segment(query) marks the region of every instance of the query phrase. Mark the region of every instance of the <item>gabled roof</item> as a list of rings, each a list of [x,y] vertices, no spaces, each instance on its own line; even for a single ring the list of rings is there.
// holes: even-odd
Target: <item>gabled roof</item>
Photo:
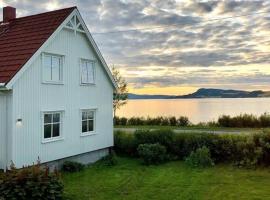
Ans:
[[[4,24],[0,21],[0,84],[2,83],[7,84],[25,64],[35,53],[48,39],[54,32],[72,12],[77,7],[68,8],[44,13],[30,16],[18,18],[12,20],[8,23]]]

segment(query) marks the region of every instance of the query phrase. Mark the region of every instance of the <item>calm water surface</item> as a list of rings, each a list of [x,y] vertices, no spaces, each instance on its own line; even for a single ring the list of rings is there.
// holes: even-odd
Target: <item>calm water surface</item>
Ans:
[[[161,116],[187,116],[191,122],[195,123],[202,122],[206,122],[216,120],[220,115],[225,114],[233,116],[243,113],[253,114],[258,115],[262,114],[266,112],[270,112],[270,98],[230,98],[226,99],[216,98],[212,98],[210,99],[189,99],[157,100],[129,100],[127,105],[123,106],[118,112],[117,110],[117,116],[122,116],[126,117],[139,116],[147,117],[148,116],[152,117]]]

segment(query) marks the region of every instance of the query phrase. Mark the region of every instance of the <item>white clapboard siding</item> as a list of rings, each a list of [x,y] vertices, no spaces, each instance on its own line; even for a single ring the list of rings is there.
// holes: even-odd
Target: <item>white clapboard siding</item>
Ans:
[[[39,157],[42,162],[46,162],[109,147],[113,145],[113,116],[112,112],[113,86],[106,73],[97,58],[85,35],[81,32],[76,34],[72,31],[63,29],[55,38],[43,52],[58,54],[64,56],[63,76],[64,84],[62,85],[42,84],[42,56],[40,55],[15,83],[13,87],[13,114],[12,127],[13,131],[12,142],[12,159],[16,166],[29,165],[36,161]],[[63,140],[42,144],[42,111],[52,111],[55,110],[64,110],[63,125]],[[80,58],[96,60],[96,85],[80,86],[80,73],[79,64]],[[81,122],[80,109],[85,109],[88,108],[96,108],[96,135],[80,137],[81,127]],[[22,118],[22,126],[18,127],[15,122],[17,118]]]
[[[0,94],[0,169],[4,169],[6,167],[6,163],[7,157],[6,159],[7,153],[6,145],[7,141],[7,126],[6,128],[7,120],[7,112],[6,114],[7,108],[7,100],[6,95],[2,94]]]

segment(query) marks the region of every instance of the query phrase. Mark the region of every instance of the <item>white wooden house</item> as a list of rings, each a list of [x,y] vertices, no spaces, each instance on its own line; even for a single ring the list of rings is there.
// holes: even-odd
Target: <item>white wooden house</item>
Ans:
[[[108,67],[76,7],[69,8],[20,18],[16,18],[16,8],[6,7],[3,10],[3,20],[0,24],[0,168],[4,169],[12,162],[19,168],[25,165],[30,165],[39,158],[42,163],[57,164],[69,159],[85,163],[93,162],[106,155],[109,147],[113,146],[113,94],[116,84]]]

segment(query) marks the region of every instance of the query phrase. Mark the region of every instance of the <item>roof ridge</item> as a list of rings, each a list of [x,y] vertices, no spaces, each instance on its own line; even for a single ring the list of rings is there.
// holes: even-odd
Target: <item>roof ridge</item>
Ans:
[[[15,20],[24,18],[36,16],[46,14],[52,13],[65,10],[73,9],[77,9],[77,6],[71,6],[73,7],[69,7],[56,10],[49,11],[35,14],[25,16],[21,17],[16,17],[15,19],[9,20],[11,21],[15,21]]]

